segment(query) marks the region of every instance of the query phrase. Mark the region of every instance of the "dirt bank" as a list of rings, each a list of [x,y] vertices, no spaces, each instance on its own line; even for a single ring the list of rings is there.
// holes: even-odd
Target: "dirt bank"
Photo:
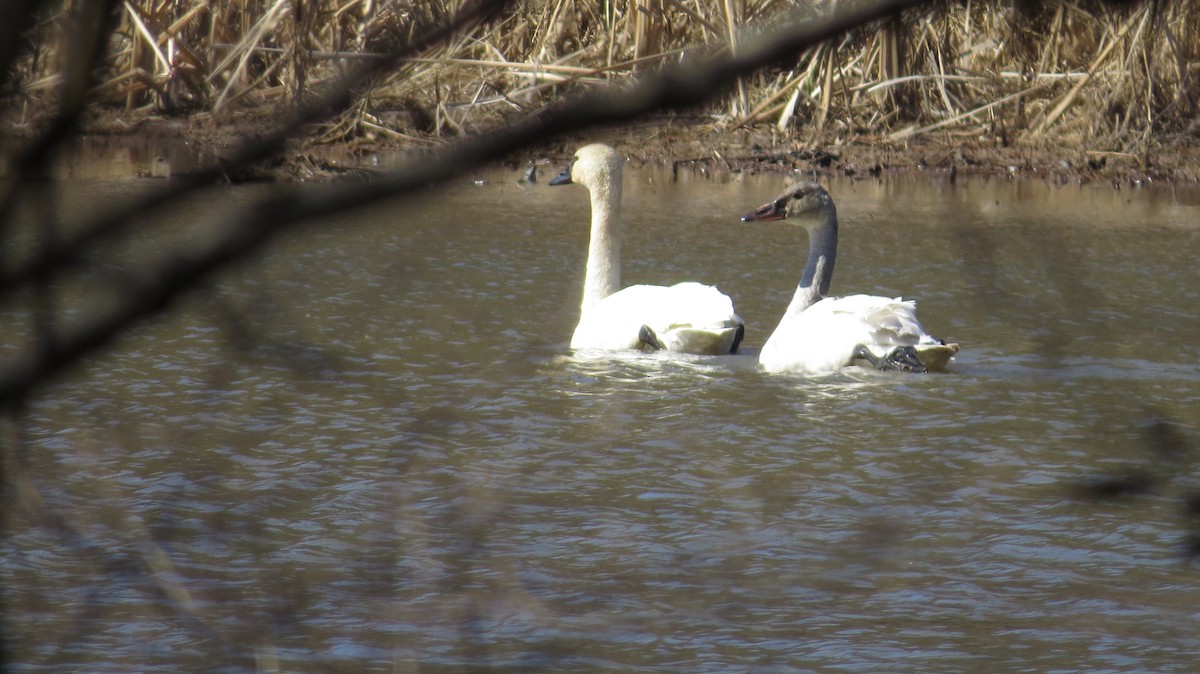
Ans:
[[[1142,155],[1063,141],[1022,142],[1020,132],[1005,131],[975,135],[930,133],[899,142],[867,133],[815,142],[796,137],[810,134],[804,129],[785,135],[768,123],[728,128],[701,117],[666,114],[621,127],[608,127],[558,138],[522,150],[502,162],[513,168],[564,163],[579,145],[602,140],[620,149],[630,162],[714,172],[777,172],[801,170],[822,174],[855,176],[905,172],[1000,176],[1046,180],[1060,184],[1105,181],[1117,186],[1147,184],[1200,185],[1200,129],[1155,138]],[[170,177],[223,163],[246,143],[269,135],[279,121],[265,106],[219,115],[204,113],[167,116],[92,107],[81,121],[78,137],[59,160],[56,174],[63,178]],[[229,170],[229,181],[323,181],[362,177],[456,141],[407,128],[403,137],[363,134],[349,141],[323,142],[318,129],[293,137],[273,158],[248,167]],[[11,148],[34,139],[44,124],[9,124],[6,143]],[[50,110],[29,117],[50,120]]]
[[[1009,142],[1003,133],[973,137],[923,136],[903,142],[891,142],[866,134],[812,146],[778,133],[770,125],[725,129],[701,119],[670,115],[619,128],[605,128],[556,139],[521,151],[503,162],[513,168],[566,161],[580,144],[602,140],[619,148],[632,163],[680,167],[696,171],[771,172],[801,170],[833,175],[876,175],[893,172],[925,172],[952,175],[969,174],[1039,179],[1060,183],[1107,181],[1115,185],[1152,183],[1183,185],[1200,185],[1200,137],[1190,133],[1159,140],[1143,156],[1067,144]],[[113,154],[111,173],[162,177],[184,173],[230,157],[238,147],[271,131],[275,118],[245,113],[216,120],[210,115],[129,118],[122,116],[92,116],[84,123],[75,154],[92,147],[89,158],[73,157],[64,162],[78,171],[83,160],[103,164],[107,154]],[[311,138],[294,139],[273,159],[230,174],[230,181],[257,180],[306,181],[360,177],[413,156],[432,151],[450,141],[429,136],[413,135],[403,141],[366,136],[350,142],[320,143]],[[132,158],[112,150],[116,146],[132,152]]]
[[[1183,137],[1169,146],[1156,147],[1143,156],[1102,150],[1046,144],[1037,146],[1007,144],[999,137],[944,139],[926,137],[894,144],[867,135],[847,142],[808,146],[760,129],[719,130],[702,124],[682,125],[675,123],[628,130],[606,130],[590,136],[568,139],[538,150],[569,157],[575,144],[600,139],[620,147],[632,161],[673,165],[698,165],[706,170],[758,172],[812,170],[820,174],[855,175],[877,175],[889,172],[941,172],[949,175],[970,174],[1043,179],[1057,183],[1104,181],[1120,184],[1162,183],[1186,185],[1200,185],[1200,143]]]

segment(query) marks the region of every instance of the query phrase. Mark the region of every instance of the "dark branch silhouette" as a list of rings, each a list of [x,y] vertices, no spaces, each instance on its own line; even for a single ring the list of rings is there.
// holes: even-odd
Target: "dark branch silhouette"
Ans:
[[[0,382],[0,401],[10,404],[27,396],[32,388],[91,351],[107,343],[136,321],[154,314],[216,270],[252,254],[279,233],[302,223],[424,189],[484,163],[565,133],[634,119],[657,110],[686,108],[700,104],[734,84],[737,78],[850,31],[923,3],[919,0],[889,0],[840,11],[826,18],[785,27],[746,42],[736,57],[721,53],[701,55],[685,63],[642,78],[629,85],[590,91],[513,124],[451,145],[431,156],[411,160],[402,168],[368,183],[345,184],[328,191],[271,195],[230,223],[226,237],[205,249],[177,252],[179,259],[166,260],[159,269],[140,277],[152,279],[129,293],[122,306],[88,325],[62,332],[61,342],[50,354],[8,371]],[[83,227],[84,234],[56,248],[0,280],[0,286],[11,291],[61,265],[82,258],[87,247],[121,229],[126,222],[217,179],[217,168],[138,203],[121,212]],[[288,134],[284,131],[238,154],[231,163],[245,163],[264,156]],[[349,87],[343,87],[342,96],[349,96]],[[377,73],[378,63],[367,67]]]
[[[371,79],[395,69],[402,61],[498,15],[513,0],[479,0],[466,4],[448,23],[397,47],[387,55],[360,63],[328,94],[310,103],[302,104],[271,133],[262,138],[244,145],[220,163],[184,176],[146,197],[131,201],[124,207],[100,219],[87,223],[71,238],[33,258],[12,270],[0,270],[0,289],[10,290],[42,277],[52,268],[81,257],[89,247],[107,238],[120,235],[136,217],[142,217],[210,185],[222,183],[229,174],[276,155],[287,141],[307,125],[323,120],[346,108],[353,102],[356,90]],[[0,222],[5,221],[10,214],[16,195],[15,188],[24,178],[28,178],[34,165],[47,162],[69,128],[57,126],[37,139],[17,163],[18,168],[7,193],[0,192]],[[85,64],[90,70],[101,54],[97,53]]]

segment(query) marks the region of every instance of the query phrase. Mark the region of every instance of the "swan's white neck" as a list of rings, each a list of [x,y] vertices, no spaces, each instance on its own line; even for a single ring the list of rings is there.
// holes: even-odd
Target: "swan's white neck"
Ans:
[[[592,306],[620,289],[621,187],[621,177],[619,169],[614,175],[604,174],[597,180],[597,184],[589,185],[592,219],[589,249],[581,308],[584,313]]]

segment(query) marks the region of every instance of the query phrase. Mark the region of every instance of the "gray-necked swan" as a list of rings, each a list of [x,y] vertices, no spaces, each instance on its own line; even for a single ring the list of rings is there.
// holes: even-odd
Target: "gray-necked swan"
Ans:
[[[835,205],[827,191],[816,182],[804,181],[793,185],[775,199],[742,217],[743,221],[793,220],[809,231],[809,253],[805,271],[793,297],[779,324],[760,351],[760,368],[769,371],[829,372],[865,360],[878,369],[901,370],[922,372],[943,369],[958,350],[958,344],[947,344],[928,335],[917,319],[914,301],[867,295],[853,295],[839,298],[825,297],[831,283],[837,251],[838,221]]]
[[[589,189],[591,201],[591,231],[580,318],[570,344],[572,349],[623,349],[646,348],[715,355],[735,353],[744,334],[744,322],[735,312],[731,299],[714,287],[694,282],[685,282],[670,286],[635,285],[620,290],[620,212],[622,196],[622,160],[614,149],[602,144],[590,144],[577,151],[572,162],[550,185],[579,184]]]

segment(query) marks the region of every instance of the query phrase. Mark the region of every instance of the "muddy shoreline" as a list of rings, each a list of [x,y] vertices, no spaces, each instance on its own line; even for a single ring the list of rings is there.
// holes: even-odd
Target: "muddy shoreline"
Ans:
[[[702,119],[670,115],[619,128],[606,128],[560,137],[515,153],[499,163],[515,170],[535,166],[543,173],[567,159],[579,145],[600,140],[618,148],[632,165],[649,165],[702,172],[758,173],[808,171],[818,175],[873,176],[896,173],[926,173],[954,178],[959,175],[1036,179],[1058,184],[1112,183],[1113,187],[1155,185],[1200,186],[1200,138],[1190,133],[1159,141],[1142,155],[1062,144],[1009,142],[1003,135],[962,138],[925,136],[898,143],[866,135],[812,146],[774,132],[773,127],[724,129]],[[132,122],[114,117],[87,121],[51,171],[57,178],[171,178],[224,161],[246,142],[265,136],[274,121],[247,114],[216,122],[208,115],[193,117],[145,117]],[[360,179],[453,142],[431,137],[414,137],[404,142],[367,137],[348,143],[319,143],[307,138],[293,139],[272,159],[228,174],[228,181],[321,181]],[[27,132],[9,140],[29,140]]]
[[[902,12],[881,5],[862,14],[831,3],[734,3],[706,0],[689,3],[619,3],[598,14],[594,2],[536,0],[519,3],[389,3],[317,1],[276,15],[288,4],[132,3],[107,30],[108,45],[85,64],[73,18],[88,27],[86,2],[31,28],[13,66],[7,106],[0,110],[0,137],[10,151],[52,125],[75,73],[93,73],[79,125],[81,151],[63,153],[58,165],[75,172],[82,152],[103,163],[104,145],[129,156],[116,170],[162,178],[227,163],[238,148],[277,129],[283,119],[320,104],[322,120],[301,130],[271,161],[229,168],[228,180],[328,180],[367,176],[448,142],[553,110],[575,93],[602,88],[622,97],[657,73],[659,93],[671,93],[696,63],[724,64],[735,53],[760,55],[739,67],[739,80],[707,83],[704,104],[688,96],[636,108],[689,111],[640,117],[641,121],[548,141],[509,156],[508,166],[565,160],[579,144],[599,140],[615,145],[634,163],[692,167],[698,171],[762,172],[792,170],[855,176],[902,172],[938,172],[1024,178],[1063,183],[1200,185],[1200,121],[1195,73],[1200,72],[1199,5],[1192,3],[916,3]],[[842,37],[820,40],[822,26]]]

